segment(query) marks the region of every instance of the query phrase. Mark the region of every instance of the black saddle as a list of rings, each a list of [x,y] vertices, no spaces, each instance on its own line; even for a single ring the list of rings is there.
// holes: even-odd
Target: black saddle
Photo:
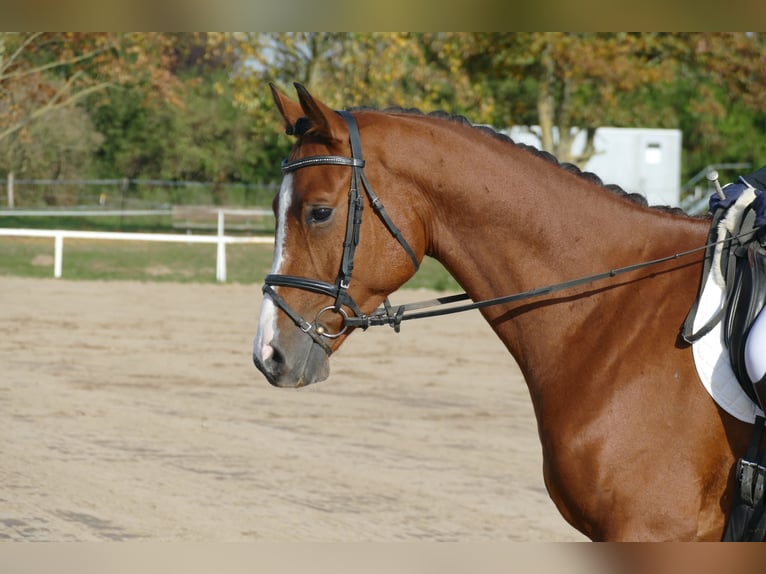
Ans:
[[[766,250],[764,246],[764,231],[752,227],[754,217],[752,210],[747,209],[739,233],[744,233],[742,243],[729,252],[730,266],[734,271],[727,277],[727,296],[723,321],[723,338],[728,350],[731,365],[741,387],[754,403],[766,412],[766,374],[758,381],[752,381],[748,375],[745,363],[745,344],[753,324],[766,303]],[[760,447],[765,422],[762,417],[756,417],[753,435],[747,454],[738,461],[735,472],[739,488],[724,533],[723,541],[763,541],[766,537],[766,507],[763,502],[766,485],[766,455]]]
[[[758,381],[752,381],[748,375],[745,363],[745,344],[754,322],[766,303],[766,226],[754,228],[755,214],[750,206],[745,212],[739,230],[733,230],[721,256],[721,271],[726,283],[726,300],[719,312],[697,333],[691,332],[699,301],[699,296],[688,315],[682,331],[685,341],[692,343],[706,334],[720,321],[732,368],[742,389],[766,413],[766,375]],[[732,508],[729,514],[723,538],[724,541],[766,541],[766,452],[761,447],[765,419],[757,415],[748,452],[738,462],[734,470],[737,484]],[[718,224],[725,212],[720,208],[714,216],[708,243],[712,246],[718,239]],[[700,293],[707,279],[714,256],[710,247],[706,254]]]
[[[735,249],[735,268],[733,280],[729,289],[723,326],[723,335],[733,370],[741,386],[748,396],[766,412],[766,375],[758,381],[751,381],[745,366],[745,344],[753,323],[766,302],[766,250],[758,240],[753,240],[744,246]]]
[[[766,376],[759,381],[750,381],[745,364],[745,343],[754,322],[766,303],[766,228],[754,228],[755,213],[751,208],[747,208],[741,220],[740,228],[726,237],[729,241],[724,245],[720,263],[720,271],[726,282],[726,299],[722,308],[696,333],[692,333],[693,324],[702,290],[710,270],[714,248],[708,247],[698,297],[688,315],[682,331],[683,339],[692,344],[709,332],[719,321],[723,322],[723,338],[728,351],[730,363],[740,385],[751,400],[766,411]],[[718,225],[725,213],[722,209],[714,217],[708,241],[711,247],[718,238]]]

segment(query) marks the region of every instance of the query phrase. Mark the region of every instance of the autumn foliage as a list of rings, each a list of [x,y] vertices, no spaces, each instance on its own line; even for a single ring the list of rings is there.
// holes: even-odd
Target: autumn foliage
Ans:
[[[516,124],[540,126],[544,146],[563,160],[584,163],[593,149],[586,147],[582,156],[570,157],[570,140],[579,129],[591,136],[598,126],[680,128],[684,136],[684,174],[692,174],[709,163],[724,161],[766,163],[766,141],[764,35],[757,33],[390,33],[304,32],[290,33],[0,33],[0,152],[0,175],[11,170],[33,177],[107,175],[224,181],[270,180],[278,176],[277,162],[286,145],[265,84],[271,80],[284,87],[297,80],[334,106],[414,107],[427,111],[442,109],[467,116],[471,121],[503,128]],[[81,151],[60,163],[58,171],[33,158],[66,156],[66,149]]]

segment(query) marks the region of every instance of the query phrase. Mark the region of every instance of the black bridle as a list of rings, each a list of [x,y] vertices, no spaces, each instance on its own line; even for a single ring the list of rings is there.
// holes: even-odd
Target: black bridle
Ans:
[[[337,338],[356,322],[351,320],[366,317],[348,291],[354,265],[355,250],[359,243],[364,202],[360,189],[364,189],[373,209],[389,231],[405,250],[417,270],[419,262],[413,250],[388,215],[379,198],[375,193],[365,175],[359,131],[355,119],[348,111],[338,111],[339,115],[344,119],[348,127],[352,157],[329,155],[317,155],[291,161],[283,160],[281,168],[284,175],[307,167],[325,165],[348,166],[352,171],[349,193],[346,229],[339,272],[334,284],[315,279],[289,275],[271,274],[266,276],[263,291],[304,332],[323,348],[328,355],[333,351],[323,338]],[[334,304],[321,309],[311,323],[292,309],[272,287],[285,287],[296,288],[325,295],[335,299]],[[327,311],[342,315],[342,324],[339,331],[331,333],[320,323],[320,319]],[[352,310],[353,318],[345,311],[344,306]],[[386,300],[385,309],[392,309]]]
[[[334,339],[346,332],[350,327],[391,326],[398,333],[402,321],[439,316],[530,299],[613,277],[671,261],[707,250],[706,259],[712,257],[711,248],[720,243],[727,243],[738,240],[747,233],[717,241],[711,239],[703,246],[668,256],[514,294],[452,307],[414,313],[405,312],[470,300],[470,296],[465,293],[414,303],[392,307],[387,298],[382,306],[369,315],[365,315],[347,291],[353,270],[355,249],[359,242],[364,201],[359,188],[364,189],[375,212],[411,258],[416,270],[420,267],[417,256],[392,221],[365,176],[358,128],[352,115],[345,111],[338,111],[348,125],[352,157],[325,155],[312,156],[291,161],[283,160],[281,170],[286,174],[307,167],[323,165],[347,166],[352,168],[346,231],[339,274],[334,284],[314,279],[290,275],[270,274],[266,276],[263,291],[301,330],[307,334],[330,355],[332,350],[324,339]],[[335,303],[320,310],[311,323],[292,309],[273,288],[277,286],[301,289],[335,298]],[[341,315],[342,323],[338,331],[330,334],[319,320],[328,311]],[[344,310],[344,306],[353,311],[351,316]]]

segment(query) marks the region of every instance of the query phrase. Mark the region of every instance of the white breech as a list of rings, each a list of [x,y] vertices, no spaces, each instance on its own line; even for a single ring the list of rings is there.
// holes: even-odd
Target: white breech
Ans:
[[[754,323],[748,335],[745,347],[745,364],[748,375],[751,381],[758,382],[766,376],[766,307],[759,314]]]

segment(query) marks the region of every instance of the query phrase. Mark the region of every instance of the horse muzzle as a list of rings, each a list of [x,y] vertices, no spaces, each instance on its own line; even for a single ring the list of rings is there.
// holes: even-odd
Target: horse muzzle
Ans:
[[[325,380],[329,375],[329,357],[324,348],[308,337],[300,337],[290,337],[284,342],[284,346],[274,339],[263,345],[256,337],[253,352],[253,361],[255,366],[265,377],[270,384],[277,387],[290,388],[298,388]]]

